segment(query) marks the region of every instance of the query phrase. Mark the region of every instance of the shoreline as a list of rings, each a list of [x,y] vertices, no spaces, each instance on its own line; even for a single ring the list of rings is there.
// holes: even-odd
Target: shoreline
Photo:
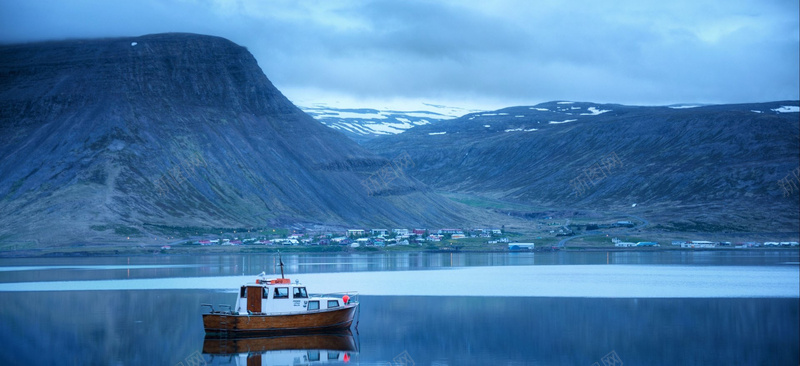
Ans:
[[[735,252],[744,251],[752,252],[765,251],[794,251],[800,253],[800,247],[755,247],[741,248],[727,247],[705,248],[655,247],[602,247],[598,246],[553,248],[549,247],[538,248],[531,250],[510,250],[505,247],[474,247],[463,249],[457,249],[444,247],[436,249],[418,246],[364,247],[354,248],[342,246],[295,246],[273,247],[241,246],[227,246],[203,247],[184,245],[176,245],[169,249],[161,249],[161,246],[143,247],[122,247],[118,246],[96,247],[81,247],[30,249],[11,251],[0,251],[0,258],[68,258],[91,257],[165,256],[202,255],[218,255],[275,254],[279,252],[283,254],[332,254],[337,253],[346,254],[411,253],[542,253],[567,252],[724,252],[731,251]]]

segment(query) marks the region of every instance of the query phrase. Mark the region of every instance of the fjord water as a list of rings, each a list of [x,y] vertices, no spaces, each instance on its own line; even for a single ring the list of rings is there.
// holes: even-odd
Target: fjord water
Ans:
[[[341,336],[356,346],[345,351],[348,364],[375,365],[594,365],[676,365],[734,364],[739,365],[795,365],[800,363],[800,268],[797,250],[698,252],[424,253],[332,254],[283,255],[287,276],[305,283],[312,292],[359,290],[362,307],[357,331]],[[200,303],[232,304],[237,286],[261,272],[277,273],[275,255],[182,256],[164,255],[135,257],[0,259],[0,364],[121,365],[160,364],[164,365],[247,364],[260,360],[264,364],[317,364],[342,353],[313,350],[273,350],[274,340],[251,343],[228,352],[211,352],[215,341],[204,338]],[[343,356],[326,364],[345,363]]]

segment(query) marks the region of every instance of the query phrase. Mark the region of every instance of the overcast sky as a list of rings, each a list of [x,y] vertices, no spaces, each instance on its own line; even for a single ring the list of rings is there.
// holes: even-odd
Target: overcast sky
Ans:
[[[227,1],[220,0],[0,0],[0,43],[76,38],[130,36],[166,32],[190,32],[222,36],[250,49],[268,78],[289,98],[299,104],[325,103],[352,106],[388,107],[422,101],[478,109],[487,109],[557,100],[586,101],[646,105],[685,103],[729,103],[800,99],[800,3],[796,0],[624,0],[620,1],[460,0],[423,1],[405,0],[353,1],[253,0]]]

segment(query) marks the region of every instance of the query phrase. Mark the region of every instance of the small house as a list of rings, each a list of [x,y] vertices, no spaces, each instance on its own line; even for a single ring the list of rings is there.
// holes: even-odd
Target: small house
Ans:
[[[348,230],[347,231],[347,236],[361,236],[365,235],[365,230],[361,229],[350,229]]]

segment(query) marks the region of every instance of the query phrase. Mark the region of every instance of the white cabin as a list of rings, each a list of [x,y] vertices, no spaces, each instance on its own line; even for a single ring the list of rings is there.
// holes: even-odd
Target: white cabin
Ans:
[[[344,306],[349,298],[309,296],[305,286],[297,282],[293,283],[288,279],[278,279],[264,280],[258,279],[255,284],[248,284],[241,286],[237,299],[234,312],[240,315],[257,314],[279,314],[326,310]]]

